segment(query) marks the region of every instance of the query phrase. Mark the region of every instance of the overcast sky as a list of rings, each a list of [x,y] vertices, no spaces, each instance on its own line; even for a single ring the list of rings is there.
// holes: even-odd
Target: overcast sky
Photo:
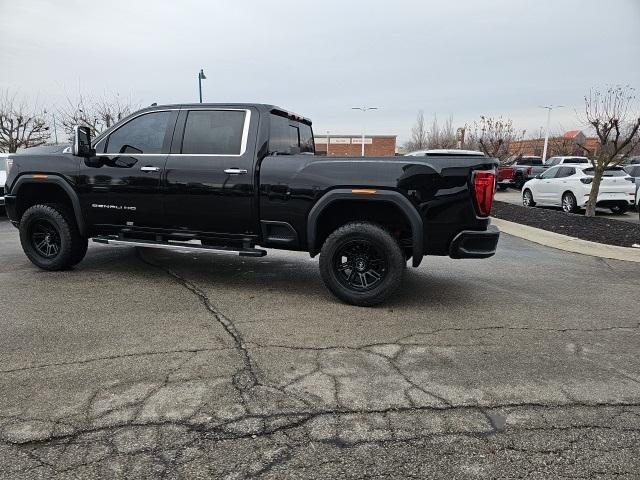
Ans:
[[[366,114],[367,133],[394,134],[405,140],[419,108],[429,118],[436,113],[442,120],[452,114],[456,126],[472,121],[481,114],[510,116],[518,127],[536,132],[545,122],[545,112],[537,107],[543,104],[560,104],[568,106],[553,113],[552,131],[579,126],[574,115],[589,87],[617,83],[640,87],[640,0],[510,0],[382,1],[226,0],[206,1],[116,0],[87,2],[79,0],[0,0],[0,29],[3,47],[0,51],[0,88],[16,89],[24,96],[37,97],[43,106],[64,102],[67,96],[118,92],[141,105],[197,101],[197,72],[203,67],[208,78],[203,81],[204,101],[271,102],[313,119],[315,132],[359,133],[364,115],[349,108],[356,105],[377,106],[381,110]]]

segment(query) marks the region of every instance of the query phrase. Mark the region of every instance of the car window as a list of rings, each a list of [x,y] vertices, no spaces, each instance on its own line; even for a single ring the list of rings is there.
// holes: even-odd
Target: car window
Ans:
[[[307,153],[311,153],[315,152],[311,128],[309,125],[279,115],[271,114],[270,121],[270,131],[269,150],[271,154],[275,153],[283,155],[295,154],[303,152]]]
[[[300,138],[300,149],[301,153],[314,153],[315,149],[312,130],[310,125],[302,123],[298,123]]]
[[[572,157],[570,158],[566,158],[563,163],[583,164],[589,163],[589,160],[585,158],[576,157]]]
[[[186,154],[203,154],[236,155],[241,154],[242,142],[246,112],[237,110],[193,110],[188,112],[182,144],[181,153]]]
[[[562,159],[553,157],[547,161],[547,165],[551,167],[552,166],[558,165],[561,161],[561,160]]]
[[[548,179],[555,178],[556,174],[558,173],[559,167],[554,167],[547,170],[542,174],[542,178],[544,179]]]
[[[161,154],[167,127],[171,113],[169,112],[153,112],[136,117],[115,131],[109,136],[106,151],[108,153],[154,154]]]
[[[624,177],[628,175],[622,168],[609,168],[604,171],[603,176],[606,177]],[[584,173],[587,175],[593,176],[594,174],[594,168],[586,168],[588,169],[584,169]]]
[[[4,158],[0,158],[0,171],[6,171],[6,159]]]
[[[555,178],[564,178],[573,175],[575,172],[575,168],[571,167],[560,167],[557,174],[556,174]]]
[[[516,165],[526,166],[530,165],[530,161],[527,159],[520,159],[515,162]]]

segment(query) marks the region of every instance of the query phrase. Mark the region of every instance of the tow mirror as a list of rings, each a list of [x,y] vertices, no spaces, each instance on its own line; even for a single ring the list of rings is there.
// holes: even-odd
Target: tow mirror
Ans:
[[[75,126],[74,130],[72,148],[72,154],[76,156],[85,157],[91,157],[95,155],[95,151],[91,147],[91,142],[90,129],[85,126]]]

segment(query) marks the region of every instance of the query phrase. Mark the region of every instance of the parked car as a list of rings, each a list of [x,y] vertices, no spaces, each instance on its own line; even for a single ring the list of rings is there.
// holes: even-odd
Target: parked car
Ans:
[[[545,171],[547,167],[543,162],[541,157],[525,155],[526,156],[519,156],[510,164],[499,167],[498,172],[498,187],[503,190],[510,186],[520,190],[526,181],[531,179]]]
[[[523,205],[530,207],[537,205],[560,206],[564,211],[574,213],[585,207],[590,193],[594,170],[590,165],[578,164],[563,164],[550,168],[542,174],[526,183],[523,188]],[[636,188],[630,176],[620,167],[613,167],[606,170],[601,183],[597,200],[597,207],[608,208],[615,214],[622,214],[635,204]]]
[[[506,190],[510,186],[514,186],[514,168],[510,165],[500,165],[497,169],[497,188],[502,191]]]
[[[622,168],[634,179],[634,183],[635,183],[640,186],[640,164],[631,164],[633,165],[628,165]]]
[[[439,155],[416,157],[316,157],[310,120],[274,106],[259,104],[193,104],[150,107],[130,115],[91,141],[87,127],[76,127],[71,152],[11,155],[7,181],[7,215],[19,229],[22,248],[32,263],[45,270],[61,270],[79,263],[86,254],[88,237],[99,243],[261,257],[268,253],[259,247],[310,252],[311,258],[318,254],[321,279],[333,294],[347,303],[366,306],[380,303],[399,287],[408,259],[417,268],[425,255],[440,255],[455,258],[485,258],[494,255],[500,233],[489,221],[495,185],[496,160],[483,156]]]
[[[580,156],[555,156],[546,160],[545,165],[548,168],[559,165],[568,164],[566,163],[575,164],[590,164],[590,160],[586,157]]]
[[[5,203],[5,197],[4,193],[6,180],[6,160],[9,154],[0,153],[0,213],[4,213]]]

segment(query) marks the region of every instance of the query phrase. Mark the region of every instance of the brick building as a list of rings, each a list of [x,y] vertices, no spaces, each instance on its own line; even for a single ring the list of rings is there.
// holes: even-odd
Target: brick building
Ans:
[[[316,152],[318,155],[327,154],[327,145],[328,147],[328,156],[361,156],[362,137],[358,135],[317,135],[314,137]],[[365,148],[365,156],[394,156],[396,151],[396,135],[367,135],[364,140]]]
[[[598,139],[594,137],[586,137],[582,131],[578,130],[566,131],[561,137],[550,137],[548,144],[547,158],[557,155],[560,156],[564,155],[591,156],[596,153],[598,145]],[[522,140],[511,142],[509,146],[509,153],[513,155],[529,155],[542,156],[544,145],[544,138],[538,138],[534,139]]]

